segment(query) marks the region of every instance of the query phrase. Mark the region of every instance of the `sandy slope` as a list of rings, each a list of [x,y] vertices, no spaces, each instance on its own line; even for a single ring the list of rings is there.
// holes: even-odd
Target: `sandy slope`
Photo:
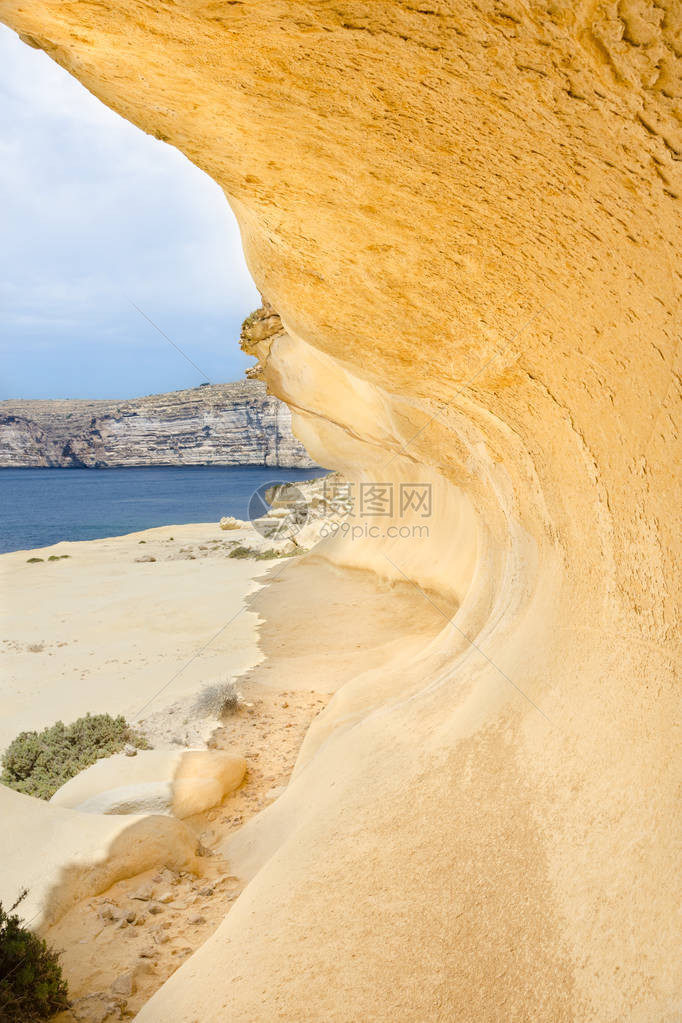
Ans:
[[[264,848],[275,846],[283,830],[281,815],[261,815],[281,802],[295,767],[301,771],[301,744],[317,747],[331,727],[350,726],[378,696],[337,698],[330,724],[322,712],[334,693],[349,682],[381,673],[389,663],[402,667],[439,635],[444,620],[411,585],[383,580],[369,572],[341,567],[316,554],[270,562],[229,559],[230,546],[244,540],[265,543],[250,530],[222,532],[211,524],[163,528],[117,538],[70,544],[2,556],[9,640],[2,656],[11,671],[16,713],[3,723],[8,739],[19,723],[32,727],[92,710],[124,711],[141,706],[190,655],[232,615],[234,622],[140,718],[144,729],[158,747],[209,738],[211,748],[240,751],[248,762],[246,781],[220,807],[184,820],[83,815],[0,789],[3,812],[17,824],[3,839],[1,896],[7,901],[25,884],[32,886],[28,911],[52,945],[59,949],[75,1007],[59,1020],[96,1020],[107,1010],[113,1020],[138,1009],[220,926],[259,864]],[[203,682],[229,674],[236,676],[244,700],[241,709],[221,723],[198,717],[193,704]],[[104,650],[109,656],[100,667],[97,704],[90,677]],[[27,563],[28,557],[46,557],[69,552],[68,561]],[[35,668],[47,662],[52,670],[46,679]],[[157,562],[137,562],[143,556],[157,557]]]
[[[160,528],[104,540],[59,544],[36,551],[5,554],[0,557],[0,597],[2,612],[2,642],[0,646],[0,747],[5,746],[20,730],[42,727],[62,718],[66,723],[87,712],[122,713],[131,719],[148,716],[202,686],[241,672],[258,660],[255,614],[242,610],[245,596],[254,590],[268,563],[226,558],[230,547],[243,532],[224,533],[214,523]],[[68,560],[48,562],[49,555],[66,555]],[[44,557],[43,563],[27,563],[30,557]],[[149,555],[155,562],[138,562]]]

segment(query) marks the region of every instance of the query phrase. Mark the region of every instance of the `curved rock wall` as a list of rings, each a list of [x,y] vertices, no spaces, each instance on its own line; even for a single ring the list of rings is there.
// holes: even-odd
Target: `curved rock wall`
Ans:
[[[680,130],[682,10],[676,0],[448,2],[403,0],[142,4],[0,0],[1,16],[124,116],[177,146],[223,186],[239,219],[253,277],[285,325],[262,352],[267,383],[293,408],[295,430],[315,460],[342,469],[355,484],[431,484],[434,502],[427,535],[387,536],[385,516],[365,517],[380,532],[331,540],[327,556],[423,587],[425,600],[460,608],[418,658],[348,689],[311,730],[288,793],[236,842],[231,854],[254,878],[215,937],[148,1003],[141,1020],[488,1020],[673,1022],[682,1009],[679,949],[676,801],[679,781],[675,678],[679,655],[679,484],[682,138]]]

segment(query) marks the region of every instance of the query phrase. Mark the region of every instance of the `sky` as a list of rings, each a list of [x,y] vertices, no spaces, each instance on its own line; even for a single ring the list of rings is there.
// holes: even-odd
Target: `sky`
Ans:
[[[261,302],[245,265],[236,221],[219,187],[174,148],[147,135],[107,108],[42,52],[26,46],[7,27],[0,27],[0,398],[125,398],[196,386],[207,378],[214,382],[242,379],[245,367],[253,363],[238,348],[240,322]],[[137,305],[199,368],[192,367],[130,303]]]

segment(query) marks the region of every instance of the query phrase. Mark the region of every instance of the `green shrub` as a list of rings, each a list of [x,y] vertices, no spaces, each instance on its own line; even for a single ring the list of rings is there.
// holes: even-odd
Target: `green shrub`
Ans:
[[[41,939],[25,928],[20,919],[13,911],[25,896],[25,891],[8,912],[0,905],[0,1023],[41,1023],[69,1007],[67,983],[63,978],[57,954]]]
[[[146,740],[134,731],[122,716],[113,717],[108,714],[88,715],[67,726],[60,721],[40,732],[30,731],[20,733],[9,746],[2,757],[2,771],[0,781],[14,790],[48,800],[64,783],[100,758],[121,751],[127,743],[144,749],[147,745]]]
[[[240,559],[244,559],[253,555],[251,549],[243,546],[237,546],[231,550],[228,556],[231,558]]]
[[[31,564],[32,563],[37,563],[42,562],[45,560],[43,558],[37,557],[32,557],[28,559],[27,558],[27,563]]]
[[[280,552],[274,549],[269,549],[261,551],[254,552],[256,560],[271,560],[279,558],[283,556]]]
[[[229,552],[228,557],[238,559],[244,559],[251,558],[258,561],[279,559],[297,556],[298,554],[303,553],[302,549],[294,549],[293,551],[283,552],[272,548],[263,550],[242,546],[236,546]]]

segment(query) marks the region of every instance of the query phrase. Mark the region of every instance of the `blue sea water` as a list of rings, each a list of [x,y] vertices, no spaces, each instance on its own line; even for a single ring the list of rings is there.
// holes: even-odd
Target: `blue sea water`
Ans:
[[[85,540],[119,535],[163,525],[216,521],[227,515],[248,519],[249,500],[257,488],[279,482],[299,481],[323,475],[326,470],[265,468],[261,466],[212,467],[153,467],[110,469],[0,469],[0,553],[45,546],[64,540]]]

